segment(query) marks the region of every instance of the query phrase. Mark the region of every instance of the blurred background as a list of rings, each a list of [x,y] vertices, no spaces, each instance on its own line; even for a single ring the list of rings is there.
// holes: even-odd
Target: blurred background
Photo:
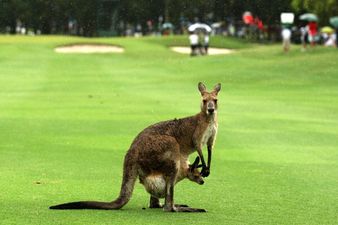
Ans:
[[[338,15],[338,0],[259,0],[253,1],[247,0],[140,0],[40,0],[0,0],[0,33],[14,34],[16,33],[32,35],[47,34],[60,34],[90,36],[130,36],[153,35],[185,34],[189,25],[198,22],[206,23],[214,28],[212,34],[226,35],[263,41],[273,41],[280,40],[280,16],[282,12],[293,12],[295,16],[295,26],[299,25],[299,15],[309,12],[316,14],[319,18],[318,25],[323,26],[328,24],[331,17]],[[244,21],[244,12],[249,12],[252,16],[252,21]]]

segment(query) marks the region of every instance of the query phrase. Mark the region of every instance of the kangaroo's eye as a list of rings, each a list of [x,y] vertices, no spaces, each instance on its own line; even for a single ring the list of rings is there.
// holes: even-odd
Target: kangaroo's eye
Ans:
[[[207,100],[203,100],[203,103],[206,104]]]
[[[217,103],[217,99],[215,99],[214,102]]]

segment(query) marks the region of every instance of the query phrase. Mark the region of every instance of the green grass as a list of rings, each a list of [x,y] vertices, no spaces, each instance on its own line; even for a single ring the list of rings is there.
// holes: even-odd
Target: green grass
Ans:
[[[155,38],[139,38],[89,39],[65,37],[18,37],[0,36],[0,224],[200,224],[336,224],[338,208],[338,57],[337,49],[317,48],[303,53],[295,45],[289,54],[283,54],[280,45],[260,46],[224,38],[211,39],[215,46],[238,49],[231,55],[190,58],[170,51],[166,46],[187,44],[183,37]],[[203,187],[184,180],[176,186],[175,201],[207,209],[209,213],[197,214],[164,213],[160,210],[141,209],[148,205],[148,195],[140,184],[136,185],[132,200],[120,211],[53,211],[48,209],[49,205],[78,200],[111,200],[118,195],[121,181],[123,157],[134,137],[145,127],[158,121],[191,115],[198,113],[200,99],[197,87],[198,81],[204,81],[209,88],[218,82],[223,83],[219,98],[219,132],[215,148],[211,173]],[[54,53],[55,46],[79,42],[96,42],[122,45],[127,51],[123,54],[85,55],[77,54],[67,55]]]

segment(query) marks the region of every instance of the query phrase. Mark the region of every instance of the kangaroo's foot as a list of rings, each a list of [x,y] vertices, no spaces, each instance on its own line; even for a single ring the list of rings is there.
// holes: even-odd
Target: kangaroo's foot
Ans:
[[[159,198],[152,196],[150,196],[149,207],[150,208],[162,208],[164,207],[160,202]],[[188,205],[184,204],[174,204],[174,207],[189,207]]]
[[[204,209],[195,208],[185,207],[176,207],[168,208],[164,206],[163,209],[166,212],[208,212]]]
[[[190,207],[188,205],[182,204],[175,204],[175,207]]]
[[[150,208],[163,208],[164,206],[162,204],[158,203],[151,203],[149,207]],[[175,207],[190,207],[188,205],[182,204],[175,204]]]
[[[208,212],[204,209],[195,208],[185,207],[176,207],[176,212]]]

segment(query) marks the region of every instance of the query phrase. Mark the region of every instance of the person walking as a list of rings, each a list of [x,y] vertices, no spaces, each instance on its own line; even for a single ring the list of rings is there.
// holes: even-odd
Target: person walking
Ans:
[[[300,32],[301,36],[300,37],[302,46],[301,51],[306,51],[307,46],[308,34],[307,26],[305,25],[301,27],[300,28]]]
[[[291,36],[292,34],[290,29],[286,27],[284,28],[283,29],[281,35],[282,35],[283,43],[283,49],[286,54],[288,52],[290,48]]]
[[[198,55],[197,54],[197,51],[196,53],[199,43],[199,38],[197,34],[198,33],[192,32],[191,32],[189,36],[190,45],[191,49],[191,54],[189,55],[194,56]]]
[[[205,34],[204,39],[204,52],[207,56],[208,53],[209,43],[209,35],[207,34]]]
[[[308,23],[308,36],[311,47],[312,46],[313,48],[316,44],[316,38],[318,30],[317,25],[317,23],[313,21],[312,21]]]

